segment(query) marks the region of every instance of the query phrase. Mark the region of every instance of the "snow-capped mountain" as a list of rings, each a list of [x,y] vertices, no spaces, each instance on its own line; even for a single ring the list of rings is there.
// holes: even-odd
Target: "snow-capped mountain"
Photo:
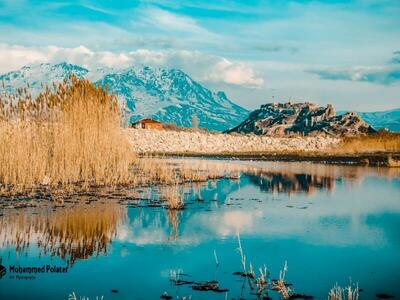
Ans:
[[[17,71],[11,72],[0,76],[0,93],[15,93],[18,88],[28,86],[35,97],[46,85],[50,85],[54,82],[60,82],[71,73],[75,73],[80,78],[86,78],[100,84],[116,94],[120,99],[126,103],[126,115],[131,122],[147,117],[151,117],[162,122],[168,122],[187,127],[191,126],[192,117],[195,113],[198,118],[200,127],[212,130],[225,130],[233,127],[240,123],[248,115],[248,111],[229,100],[224,92],[212,92],[191,78],[181,70],[144,67],[139,68],[133,67],[124,70],[98,69],[91,71],[80,66],[64,63],[58,64],[43,64],[24,67]]]
[[[59,64],[43,64],[23,67],[19,70],[10,72],[0,76],[0,94],[7,93],[11,94],[15,93],[18,88],[23,88],[28,87],[34,97],[47,85],[50,85],[54,82],[58,83],[67,78],[70,73],[74,73],[79,78],[84,78],[88,74],[88,70],[79,66],[65,63],[61,63]]]

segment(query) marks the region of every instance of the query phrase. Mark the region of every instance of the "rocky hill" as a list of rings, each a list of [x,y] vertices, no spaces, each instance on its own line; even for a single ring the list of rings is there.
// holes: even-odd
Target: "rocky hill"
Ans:
[[[318,135],[322,134],[336,136],[367,134],[375,132],[373,128],[359,117],[356,113],[350,112],[341,115],[337,115],[332,105],[327,105],[327,107],[319,107],[315,104],[306,102],[304,103],[271,103],[263,105],[258,109],[250,113],[249,117],[239,125],[227,131],[229,132],[248,133],[254,133],[258,135],[283,136],[292,134],[309,135]]]
[[[80,66],[65,63],[53,64],[44,63],[37,65],[27,66],[20,69],[0,76],[0,95],[5,93],[10,94],[16,93],[18,88],[29,87],[34,97],[47,85],[51,86],[55,82],[60,82],[66,78],[72,73],[76,74],[78,78],[86,78],[105,87],[116,94],[121,102],[125,102],[125,114],[129,122],[133,122],[142,118],[150,117],[160,121],[174,123],[179,126],[191,127],[193,114],[197,115],[200,127],[215,130],[223,131],[235,126],[245,119],[249,112],[228,99],[224,92],[213,92],[203,86],[181,70],[145,67],[136,67],[120,70],[101,68],[94,70],[89,70]]]

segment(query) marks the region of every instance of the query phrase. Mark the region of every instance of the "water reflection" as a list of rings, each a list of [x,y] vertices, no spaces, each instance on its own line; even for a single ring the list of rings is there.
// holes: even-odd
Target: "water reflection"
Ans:
[[[278,193],[285,193],[289,194],[299,192],[304,192],[308,194],[313,194],[319,189],[325,189],[329,191],[334,190],[336,178],[318,176],[306,174],[282,174],[271,172],[260,171],[255,175],[249,175],[249,178],[252,183],[260,187],[261,190],[265,192]]]
[[[242,174],[239,178],[224,178],[208,182],[187,184],[179,188],[185,198],[185,210],[168,210],[163,200],[168,189],[153,187],[144,187],[127,196],[124,191],[113,192],[111,196],[103,194],[100,198],[93,194],[83,202],[70,199],[72,207],[54,209],[50,206],[18,209],[0,209],[0,256],[5,261],[4,265],[19,264],[23,266],[38,265],[51,262],[53,256],[60,257],[73,266],[68,273],[58,276],[41,276],[34,282],[13,281],[7,277],[0,280],[0,299],[25,299],[24,291],[32,291],[31,299],[64,299],[72,291],[84,291],[89,295],[110,295],[111,288],[120,291],[112,294],[114,299],[157,299],[164,290],[173,295],[169,281],[170,271],[181,269],[195,280],[207,280],[214,279],[212,270],[216,268],[215,279],[230,290],[228,298],[237,298],[242,292],[233,273],[241,268],[235,234],[240,232],[247,257],[258,267],[265,263],[272,273],[271,278],[277,277],[284,261],[288,260],[290,281],[298,291],[313,295],[317,299],[325,299],[327,292],[337,281],[347,283],[350,276],[364,289],[363,298],[372,299],[377,292],[384,291],[400,294],[396,280],[399,276],[400,218],[400,181],[399,170],[326,166],[303,164],[280,164],[257,162],[206,162],[198,163],[203,168],[226,168]],[[216,293],[198,293],[187,287],[180,287],[181,295],[193,295],[193,299],[220,299],[223,295]],[[215,250],[221,264],[217,269],[214,260]]]
[[[0,216],[0,249],[14,249],[18,253],[28,253],[29,246],[36,246],[40,251],[40,255],[60,257],[72,265],[78,259],[87,259],[93,256],[106,255],[113,240],[118,242],[139,245],[174,244],[186,245],[199,244],[207,240],[232,237],[237,231],[256,237],[295,237],[311,243],[336,244],[346,245],[360,243],[372,245],[385,244],[386,230],[375,224],[369,216],[385,213],[398,213],[400,209],[397,199],[399,186],[398,171],[390,171],[386,169],[328,166],[309,164],[291,164],[255,162],[220,162],[201,161],[202,168],[227,168],[243,174],[237,179],[222,179],[206,182],[198,182],[183,185],[180,189],[185,198],[186,209],[182,211],[168,210],[162,204],[164,188],[144,188],[136,193],[136,197],[127,197],[130,201],[111,199],[105,204],[93,202],[88,205],[82,205],[54,210],[48,207],[44,209],[6,210],[4,216]],[[373,177],[371,181],[355,190],[349,188],[348,183],[360,183]],[[379,192],[379,196],[385,197],[385,201],[377,198],[376,188],[381,183],[387,187]],[[386,178],[395,178],[392,184]],[[305,194],[298,197],[292,197],[298,193]]]
[[[124,220],[125,213],[121,206],[115,203],[106,205],[92,204],[90,207],[86,206],[79,206],[55,210],[41,210],[37,211],[32,209],[22,210],[18,212],[10,211],[0,218],[0,244],[1,248],[13,248],[18,253],[27,253],[30,246],[36,246],[39,250],[39,256],[56,256],[60,257],[68,262],[68,264],[73,265],[77,259],[84,259],[101,254],[107,254],[108,248],[111,244],[113,238],[116,236],[118,224]]]
[[[383,168],[359,166],[339,165],[331,165],[297,162],[286,163],[278,162],[252,161],[235,161],[234,164],[239,165],[243,168],[255,168],[263,172],[270,172],[276,174],[281,174],[288,175],[299,174],[315,176],[318,178],[340,178],[357,182],[362,182],[367,177],[373,176],[386,178],[387,179],[400,178],[400,168]]]
[[[175,210],[168,210],[167,212],[167,216],[170,226],[170,233],[168,237],[168,241],[174,241],[178,240],[179,234],[179,228],[181,211]]]
[[[350,184],[361,184],[364,179],[373,176],[378,177],[382,177],[387,179],[400,178],[400,168],[373,168],[358,166],[329,165],[299,162],[286,163],[278,162],[254,161],[236,161],[214,160],[178,159],[170,159],[170,163],[176,166],[198,170],[206,171],[212,174],[223,174],[225,170],[229,174],[245,174],[250,176],[253,183],[259,186],[264,192],[283,193],[288,193],[303,192],[311,194],[316,192],[320,188],[331,192],[335,187],[337,181],[343,180]]]

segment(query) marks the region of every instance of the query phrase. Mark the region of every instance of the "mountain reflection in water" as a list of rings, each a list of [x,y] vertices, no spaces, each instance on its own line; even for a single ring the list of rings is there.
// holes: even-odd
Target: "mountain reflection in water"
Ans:
[[[325,189],[331,191],[335,186],[335,178],[327,177],[322,177],[313,175],[303,174],[278,174],[270,172],[260,172],[255,175],[247,175],[252,183],[260,187],[260,190],[265,192],[280,193],[284,192],[288,194],[296,192],[303,192],[311,194],[316,192],[317,189]]]

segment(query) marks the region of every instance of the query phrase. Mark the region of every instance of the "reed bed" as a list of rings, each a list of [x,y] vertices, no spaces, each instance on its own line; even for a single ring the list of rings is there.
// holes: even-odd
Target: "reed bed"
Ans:
[[[6,195],[35,192],[47,189],[53,191],[72,192],[86,190],[90,187],[128,185],[132,187],[143,185],[174,185],[189,181],[205,181],[218,175],[193,169],[181,171],[171,164],[149,157],[139,160],[132,151],[130,142],[122,129],[123,117],[115,96],[86,80],[79,80],[72,75],[68,80],[45,90],[34,99],[25,89],[19,89],[17,95],[1,96],[0,105],[0,195]],[[177,191],[170,190],[166,196],[171,208],[177,209],[183,206]]]
[[[129,169],[135,158],[130,150],[130,144],[121,131],[121,113],[115,96],[85,80],[79,80],[73,76],[69,80],[53,86],[53,89],[47,88],[34,100],[25,90],[20,89],[17,95],[0,99],[0,187],[2,191],[11,190],[23,190],[35,188],[39,185],[62,186],[77,184],[84,186],[93,185],[105,185],[126,184],[133,180]]]
[[[382,132],[375,133],[376,134],[343,138],[341,143],[333,149],[333,153],[346,154],[366,153],[383,152],[400,152],[400,133]]]

